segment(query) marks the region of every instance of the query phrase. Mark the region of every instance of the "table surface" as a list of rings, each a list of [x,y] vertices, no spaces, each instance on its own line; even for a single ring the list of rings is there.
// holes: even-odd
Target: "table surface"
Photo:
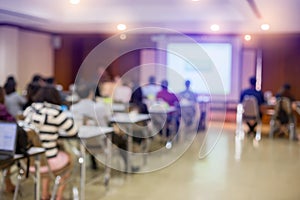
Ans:
[[[173,112],[177,111],[176,110],[176,107],[172,106],[167,107],[157,106],[153,106],[149,108],[149,113],[152,114],[167,114]]]
[[[108,133],[112,133],[114,131],[112,127],[108,127],[94,126],[81,126],[79,129],[78,137],[84,139],[86,139],[99,136],[102,135],[104,135]]]
[[[151,117],[147,114],[138,114],[122,113],[118,113],[111,117],[110,121],[112,122],[119,123],[127,123],[125,124],[132,123],[136,123],[149,120],[150,118]]]
[[[128,109],[128,104],[117,103],[113,103],[111,106],[113,112],[126,112]]]

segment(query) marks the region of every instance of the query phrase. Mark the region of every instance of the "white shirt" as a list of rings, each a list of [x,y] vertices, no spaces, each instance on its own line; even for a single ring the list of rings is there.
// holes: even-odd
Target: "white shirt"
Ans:
[[[128,103],[129,103],[132,93],[132,91],[130,87],[123,85],[118,85],[120,86],[116,86],[113,92],[113,99],[115,102]]]
[[[5,105],[8,111],[11,115],[15,117],[19,114],[21,114],[23,110],[22,111],[22,107],[26,102],[26,98],[25,98],[21,96],[16,92],[14,92],[10,94],[5,96]]]
[[[107,126],[110,118],[111,117],[111,113],[108,106],[101,102],[95,102],[90,99],[81,99],[78,103],[74,104],[70,107],[70,111],[73,113],[75,119],[81,119],[85,116],[90,118],[96,121],[97,123],[97,125],[103,126]]]
[[[62,111],[60,106],[48,103],[34,103],[26,109],[23,114],[25,118],[25,123],[32,125],[37,129],[39,133],[39,137],[42,142],[42,146],[46,149],[46,153],[47,158],[55,157],[58,153],[58,138],[60,133],[60,129],[64,131],[64,136],[73,136],[77,134],[78,129],[74,124],[74,120],[68,117],[65,111]]]
[[[161,86],[152,84],[148,84],[150,85],[143,86],[142,89],[143,96],[149,98],[147,99],[151,98],[155,98],[157,94],[161,89]]]

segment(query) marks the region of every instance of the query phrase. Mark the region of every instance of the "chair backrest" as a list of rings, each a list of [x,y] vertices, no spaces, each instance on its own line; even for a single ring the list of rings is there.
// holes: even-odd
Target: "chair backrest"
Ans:
[[[32,146],[37,147],[42,147],[42,144],[37,133],[33,130],[31,129],[27,129],[29,130],[26,130],[28,138],[28,139],[32,144]],[[41,166],[43,166],[47,165],[47,159],[44,153],[40,158],[41,164]],[[34,159],[31,159],[30,161],[30,165],[33,166],[34,166]]]
[[[291,102],[288,98],[284,97],[282,97],[278,99],[275,106],[275,111],[274,118],[278,120],[282,123],[284,124],[289,122],[292,117],[292,107]]]
[[[259,119],[260,117],[259,111],[259,107],[256,99],[254,96],[246,95],[243,101],[243,103],[242,101],[244,111],[243,116],[247,118]]]

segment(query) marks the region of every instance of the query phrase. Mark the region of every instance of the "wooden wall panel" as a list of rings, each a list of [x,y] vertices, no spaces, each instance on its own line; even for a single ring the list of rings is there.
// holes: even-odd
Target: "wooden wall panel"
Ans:
[[[290,35],[285,35],[283,36],[263,36],[262,38],[263,64],[262,81],[263,79],[262,87],[263,91],[268,90],[272,91],[274,95],[278,90],[284,83],[290,83],[292,92],[295,96],[295,98],[300,100],[300,81],[299,77],[300,71],[300,36]]]
[[[250,47],[254,49],[262,49],[262,91],[270,90],[275,94],[283,83],[290,83],[292,87],[292,91],[297,99],[300,99],[300,82],[298,77],[300,73],[300,35],[254,35],[255,41]],[[55,50],[55,76],[57,81],[63,85],[66,90],[68,85],[74,81],[78,70],[81,64],[90,51],[110,35],[99,34],[81,35],[68,34],[66,35],[61,35],[62,41],[61,49]],[[107,69],[109,75],[112,76],[121,75],[131,68],[140,65],[140,50],[136,50],[119,57]],[[143,35],[140,40],[135,42],[149,43],[151,40],[149,35]],[[117,44],[112,53],[118,54]],[[139,79],[138,75],[133,79]]]

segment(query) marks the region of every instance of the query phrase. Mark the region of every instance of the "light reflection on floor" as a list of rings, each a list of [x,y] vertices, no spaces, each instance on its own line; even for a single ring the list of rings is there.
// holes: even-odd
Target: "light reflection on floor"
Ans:
[[[258,199],[266,200],[270,199],[275,200],[296,200],[300,199],[300,192],[299,188],[300,182],[300,146],[299,142],[290,141],[286,138],[280,138],[270,139],[264,133],[268,131],[268,127],[263,127],[262,133],[262,137],[260,141],[254,140],[253,136],[247,136],[240,138],[235,138],[235,124],[226,123],[217,142],[215,141],[218,136],[218,126],[222,125],[218,123],[212,123],[208,133],[208,143],[202,146],[202,143],[205,137],[205,133],[198,133],[193,143],[181,157],[175,162],[169,166],[157,171],[143,174],[126,175],[120,172],[113,171],[112,177],[108,191],[103,185],[101,177],[103,171],[101,168],[97,171],[88,170],[87,175],[89,178],[99,176],[99,179],[86,187],[86,199],[121,200],[141,200],[165,199],[180,200],[218,200],[222,199],[235,200],[249,200]],[[212,149],[209,153],[201,159],[199,159],[200,149],[201,145],[203,150]],[[31,193],[26,192],[21,199],[32,199]],[[161,158],[151,158],[150,162],[160,162]],[[22,189],[30,188],[30,184],[25,184]],[[173,144],[173,147],[179,144]]]

